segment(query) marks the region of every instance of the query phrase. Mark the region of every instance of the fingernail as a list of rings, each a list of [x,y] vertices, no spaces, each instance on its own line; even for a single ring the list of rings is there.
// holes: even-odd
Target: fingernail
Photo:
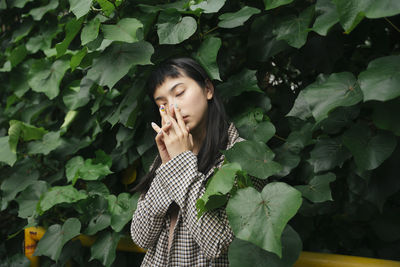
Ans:
[[[152,127],[156,127],[157,125],[153,122],[151,122]]]
[[[170,104],[170,105],[171,110],[174,106],[173,104]]]
[[[165,112],[165,106],[164,105],[160,105],[160,110],[163,112]]]
[[[170,125],[172,123],[169,121],[168,120],[167,125]]]
[[[178,105],[175,103],[174,105],[176,109],[178,109]]]

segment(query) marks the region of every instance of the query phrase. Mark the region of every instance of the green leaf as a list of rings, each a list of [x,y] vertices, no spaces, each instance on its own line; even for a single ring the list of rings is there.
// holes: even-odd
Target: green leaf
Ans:
[[[203,1],[197,4],[191,5],[190,4],[190,9],[194,11],[194,10],[198,9],[202,9],[202,13],[210,14],[211,13],[215,13],[219,11],[224,5],[226,1],[227,0],[206,0],[208,1]]]
[[[44,255],[49,257],[54,260],[57,261],[65,244],[71,239],[76,236],[80,233],[81,223],[77,218],[68,218],[62,226],[58,224],[51,225],[46,231],[45,233],[38,243],[33,255],[36,256]]]
[[[87,14],[89,11],[92,4],[92,0],[69,0],[70,6],[69,12],[73,12],[77,19]]]
[[[30,185],[15,199],[19,206],[18,213],[18,217],[23,218],[27,218],[35,214],[36,210],[36,207],[39,201],[41,195],[47,191],[48,190],[48,186],[47,182],[38,180],[34,183]]]
[[[283,5],[286,5],[293,2],[293,0],[264,0],[265,10],[270,10]]]
[[[106,85],[111,88],[125,75],[127,74],[130,68],[136,65],[143,65],[152,64],[150,60],[151,56],[154,52],[154,50],[151,44],[142,40],[141,42],[130,44],[114,44],[106,49],[102,56],[100,58],[96,58],[93,62],[92,67],[87,74],[87,78],[92,80],[103,86]]]
[[[89,203],[85,203],[85,207],[84,212],[86,216],[90,218],[89,224],[88,224],[87,228],[84,233],[88,235],[93,235],[102,230],[110,226],[111,220],[111,215],[108,210],[108,203],[106,199],[100,196],[96,196],[93,200],[89,201]]]
[[[76,156],[68,161],[65,167],[66,169],[66,173],[67,181],[73,184],[79,179],[88,180],[97,180],[111,173],[109,167],[101,163],[97,164],[94,164],[92,159],[86,159],[85,162],[81,156]]]
[[[188,16],[183,17],[177,12],[173,10],[167,10],[161,12],[158,18],[157,27],[157,32],[159,39],[159,44],[178,44],[182,42],[190,37],[195,33],[197,28],[197,24],[196,20],[192,17]]]
[[[288,114],[286,114],[286,116],[290,116],[297,117],[303,120],[307,120],[306,119],[311,117],[312,116],[312,112],[308,103],[305,98],[305,90],[303,89],[298,95],[292,108]]]
[[[70,84],[69,90],[64,93],[63,100],[64,104],[68,107],[69,110],[75,110],[86,105],[90,100],[91,95],[90,94],[90,89],[92,86],[93,82],[87,79],[83,78],[81,81],[77,80]]]
[[[267,121],[258,122],[255,118],[255,114],[260,113],[262,117],[263,115],[258,109],[254,112],[250,112],[237,121],[235,125],[240,133],[240,136],[247,140],[251,140],[263,142],[266,142],[274,135],[276,130],[274,126],[271,122]]]
[[[212,79],[216,79],[221,81],[219,70],[217,62],[217,58],[218,52],[221,46],[221,39],[219,38],[213,37],[209,37],[204,40],[201,45],[197,51],[194,55],[194,57],[203,67],[207,72],[211,78]]]
[[[109,17],[114,11],[115,10],[115,6],[109,1],[105,0],[95,0],[100,4],[102,11],[103,11],[105,16]]]
[[[312,29],[316,32],[321,35],[326,36],[330,28],[334,25],[339,22],[339,15],[337,11],[336,7],[331,0],[318,0],[315,8],[318,15],[315,21]]]
[[[53,62],[44,59],[40,59],[35,61],[32,66],[29,72],[28,77],[28,83],[32,90],[36,92],[41,92],[45,93],[47,97],[51,100],[58,96],[60,90],[59,87],[62,79],[65,73],[69,68],[69,61],[65,59],[60,59]]]
[[[329,184],[336,180],[336,174],[328,172],[330,173],[315,176],[309,181],[308,185],[303,185],[295,186],[295,188],[299,190],[305,198],[315,203],[327,201],[333,201],[331,194],[331,190]]]
[[[340,138],[322,138],[317,140],[316,145],[310,153],[309,163],[313,166],[315,174],[316,172],[331,170],[337,166],[341,167],[345,161],[351,157],[351,155],[348,151],[343,145]]]
[[[138,193],[131,195],[127,193],[120,193],[117,198],[115,195],[109,195],[107,196],[109,211],[111,215],[111,227],[114,231],[119,232],[123,229],[126,224],[132,220],[133,213],[136,209],[138,199],[140,194]]]
[[[400,56],[392,56],[382,57],[374,60],[369,63],[367,70],[363,71],[358,77],[361,89],[364,95],[364,102],[369,100],[373,100],[384,101],[390,100],[400,96]]]
[[[278,173],[277,172],[276,176],[283,177],[287,175],[295,168],[299,165],[301,159],[300,156],[292,152],[287,144],[285,144],[280,147],[274,149],[275,155],[276,153],[275,161],[281,165],[282,166],[282,170]]]
[[[92,41],[96,39],[99,33],[100,24],[100,19],[96,17],[88,22],[83,28],[80,36],[82,45],[85,45]]]
[[[342,141],[344,145],[348,148],[354,157],[356,163],[359,168],[363,170],[371,170],[376,168],[380,165],[391,155],[395,148],[397,144],[396,138],[393,134],[386,132],[379,132],[373,137],[371,131],[365,124],[358,123],[345,132],[342,137]]]
[[[239,163],[243,170],[247,171],[251,175],[261,179],[265,179],[272,175],[279,173],[283,168],[276,162],[272,161],[275,155],[265,144],[261,142],[249,141],[243,141],[237,143],[231,148],[223,153],[229,162],[235,162]]]
[[[371,18],[377,18],[388,17],[392,16],[397,15],[400,13],[400,2],[396,0],[384,0],[376,1],[370,0],[369,4],[365,12],[366,13],[366,17]]]
[[[45,51],[49,50],[51,48],[51,44],[53,39],[61,29],[61,28],[57,27],[57,25],[47,25],[47,24],[42,27],[41,27],[39,32],[34,36],[29,39],[26,43],[26,49],[31,53],[35,53],[40,50]]]
[[[130,43],[137,42],[138,40],[137,35],[137,31],[139,28],[143,28],[143,24],[138,20],[134,18],[124,18],[119,21],[116,25],[102,25],[102,29],[104,36],[105,39]]]
[[[292,187],[285,183],[277,182],[273,182],[266,185],[261,193],[251,187],[239,189],[233,197],[229,201],[226,208],[227,215],[232,229],[236,237],[254,244],[265,250],[274,253],[282,259],[282,251],[281,238],[282,232],[289,220],[294,216],[301,205],[302,201],[301,197],[301,193]]]
[[[22,61],[23,61],[27,54],[27,51],[24,44],[21,44],[11,51],[11,53],[8,59],[10,61],[11,65],[12,68],[16,66]]]
[[[1,183],[0,188],[2,197],[1,200],[1,210],[4,210],[7,206],[8,202],[14,199],[18,193],[26,189],[29,185],[33,184],[37,181],[39,177],[39,173],[33,164],[29,161],[23,161],[17,163],[13,168],[12,174],[5,178]]]
[[[3,136],[5,137],[0,137],[0,147],[2,148],[0,152],[0,162],[3,162],[11,166],[13,166],[17,159],[16,153],[15,152],[13,153],[10,146],[9,141],[9,136]]]
[[[28,153],[31,154],[41,154],[48,155],[50,152],[54,150],[62,144],[62,140],[60,137],[60,131],[56,131],[58,132],[50,132],[46,134],[43,136],[43,140],[39,141],[32,142],[28,144]]]
[[[65,37],[63,41],[57,44],[56,43],[57,58],[65,54],[66,51],[72,41],[78,33],[80,31],[83,20],[84,19],[73,19],[68,21],[65,27],[65,31],[66,31]]]
[[[278,267],[282,267],[293,266],[300,254],[302,249],[302,242],[300,237],[297,233],[291,226],[287,224],[282,234],[282,260],[276,254],[266,251],[255,245],[237,238],[230,244],[228,253],[229,263],[231,267],[239,267],[248,266],[267,267],[271,266]]]
[[[12,42],[16,43],[17,42],[23,38],[28,35],[33,27],[33,24],[31,20],[25,20],[12,34]]]
[[[256,71],[245,69],[244,68],[241,72],[228,78],[228,81],[218,86],[217,87],[218,93],[221,98],[226,99],[242,94],[243,92],[250,91],[262,92],[260,88],[258,87],[257,83]]]
[[[392,114],[400,114],[400,105],[399,98],[390,101],[384,102],[379,102],[375,103],[372,115],[372,119],[374,123],[378,128],[386,130],[392,131],[395,135],[400,136],[400,122],[397,117]]]
[[[325,80],[320,80],[308,86],[304,90],[304,99],[308,104],[316,121],[319,122],[328,117],[328,113],[332,110],[340,106],[351,106],[356,104],[362,100],[362,93],[356,80],[353,74],[346,72],[336,73],[332,74]]]
[[[71,71],[73,71],[81,64],[82,60],[87,54],[88,50],[86,46],[79,51],[79,52],[72,56],[71,60],[70,61],[70,65]]]
[[[291,15],[285,17],[281,20],[273,31],[276,36],[276,40],[284,40],[293,47],[298,48],[302,47],[306,42],[310,24],[314,15],[314,11],[315,7],[311,6],[306,9],[300,13],[298,17]]]
[[[245,22],[252,16],[261,12],[259,9],[253,7],[245,6],[238,11],[233,13],[225,13],[221,15],[218,17],[220,21],[218,24],[219,27],[224,28],[233,28],[244,25]]]
[[[8,131],[9,137],[9,142],[10,148],[12,153],[16,154],[17,145],[20,138],[25,141],[28,141],[40,139],[44,136],[43,135],[47,133],[47,131],[43,128],[42,127],[38,128],[29,124],[20,121],[14,120],[9,121],[10,127]]]
[[[48,12],[57,8],[59,4],[59,1],[57,0],[50,0],[47,5],[36,8],[31,9],[29,13],[32,17],[33,19],[37,21],[41,20],[44,15]]]
[[[54,206],[61,203],[73,203],[83,199],[87,199],[87,194],[83,190],[79,191],[71,185],[64,186],[55,186],[51,188],[45,193],[42,195],[38,205],[38,210],[41,215],[48,210]]]
[[[198,217],[200,217],[205,211],[209,210],[208,203],[210,201],[210,197],[215,195],[219,196],[223,196],[227,194],[233,187],[237,171],[241,170],[241,166],[235,162],[233,163],[229,163],[222,165],[222,167],[216,171],[216,173],[208,180],[207,184],[206,189],[202,197],[197,200],[196,207],[198,211]],[[227,199],[225,196],[225,203]]]
[[[115,232],[111,232],[105,231],[100,234],[96,240],[96,241],[91,247],[91,257],[89,261],[96,259],[100,261],[104,266],[109,267],[114,262],[116,254],[116,249],[121,236],[119,233]]]

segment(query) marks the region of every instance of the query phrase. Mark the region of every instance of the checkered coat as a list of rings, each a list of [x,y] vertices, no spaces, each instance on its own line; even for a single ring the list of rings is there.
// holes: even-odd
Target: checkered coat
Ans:
[[[131,237],[138,246],[148,249],[141,265],[146,267],[173,266],[197,267],[206,266],[229,266],[227,250],[234,237],[224,208],[204,213],[201,218],[197,220],[196,201],[204,194],[206,181],[213,173],[213,168],[205,175],[197,170],[197,157],[189,150],[176,156],[172,159],[159,167],[147,193],[141,195],[131,223]],[[168,252],[168,242],[170,223],[170,219],[168,211],[170,205],[173,201],[180,207],[175,227],[173,233],[173,241]],[[233,123],[231,123],[228,132],[229,139],[227,149],[231,148],[236,142],[243,141]],[[223,154],[214,166],[219,168],[223,164],[224,156]]]

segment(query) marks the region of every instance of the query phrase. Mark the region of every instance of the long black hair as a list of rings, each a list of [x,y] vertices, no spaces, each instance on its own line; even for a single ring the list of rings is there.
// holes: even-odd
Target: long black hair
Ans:
[[[221,155],[220,150],[225,150],[228,142],[228,131],[229,125],[227,116],[222,102],[219,98],[215,89],[213,96],[208,102],[208,110],[206,135],[199,152],[197,156],[198,160],[198,170],[205,174],[213,167],[214,163]],[[201,88],[205,89],[207,85],[212,84],[210,77],[198,62],[191,58],[187,57],[179,57],[166,60],[159,64],[153,71],[148,78],[146,86],[148,95],[153,101],[156,106],[153,96],[156,89],[164,82],[166,78],[176,78],[184,75],[194,80]],[[155,175],[155,171],[162,163],[158,154],[151,169],[131,191],[147,192]]]

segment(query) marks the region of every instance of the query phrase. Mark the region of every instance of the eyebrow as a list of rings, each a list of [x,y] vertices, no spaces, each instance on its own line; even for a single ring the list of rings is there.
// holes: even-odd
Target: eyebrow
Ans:
[[[176,89],[176,87],[183,84],[184,83],[178,83],[176,84],[169,89],[170,93],[171,92]],[[159,96],[157,97],[156,97],[154,101],[156,102],[157,101],[164,98],[164,96]]]

